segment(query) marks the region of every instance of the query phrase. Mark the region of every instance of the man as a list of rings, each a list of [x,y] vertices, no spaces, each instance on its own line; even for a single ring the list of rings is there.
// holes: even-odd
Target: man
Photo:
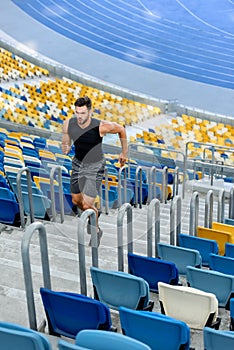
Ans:
[[[62,150],[64,154],[68,154],[70,150],[73,141],[75,148],[75,155],[72,162],[72,170],[70,186],[73,204],[82,210],[93,209],[96,214],[96,222],[98,238],[99,243],[102,235],[102,231],[98,224],[98,211],[94,204],[97,196],[100,193],[105,166],[105,160],[102,149],[102,141],[104,136],[109,133],[112,134],[118,134],[122,147],[122,151],[119,156],[119,162],[122,167],[125,163],[127,158],[127,140],[126,131],[124,127],[114,122],[105,121],[92,118],[92,100],[87,96],[78,98],[75,102],[75,116],[65,121],[63,125],[62,146]]]

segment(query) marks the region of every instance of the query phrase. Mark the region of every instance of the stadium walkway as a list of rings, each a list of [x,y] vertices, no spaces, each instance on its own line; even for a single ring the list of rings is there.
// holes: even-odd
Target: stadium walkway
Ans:
[[[172,101],[176,100],[180,104],[216,114],[220,114],[232,117],[234,117],[233,107],[234,103],[234,90],[222,88],[191,81],[140,67],[117,59],[88,48],[55,32],[36,21],[22,11],[9,0],[0,1],[0,40],[10,42],[17,48],[25,52],[45,56],[61,65],[67,66],[84,74],[90,77],[94,77],[102,82],[129,90],[142,95],[147,95],[159,99]]]

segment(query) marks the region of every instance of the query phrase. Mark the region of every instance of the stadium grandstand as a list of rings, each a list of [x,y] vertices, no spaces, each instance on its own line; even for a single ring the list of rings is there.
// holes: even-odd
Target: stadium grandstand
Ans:
[[[4,0],[0,5],[0,300],[0,344],[6,349],[61,349],[139,349],[180,349],[213,350],[221,341],[225,349],[234,348],[234,273],[232,268],[234,259],[234,112],[233,19],[234,1],[217,0],[211,5],[189,1],[123,1],[32,1]],[[87,210],[78,217],[74,213],[70,190],[70,178],[74,148],[65,156],[61,150],[62,126],[65,120],[73,116],[75,99],[87,95],[93,100],[93,117],[102,120],[114,121],[126,127],[128,142],[128,159],[123,169],[118,162],[120,143],[115,135],[104,136],[103,149],[107,161],[101,191],[95,202],[102,212],[99,220],[104,233],[99,247],[93,228],[90,237],[87,233],[87,221],[94,225],[95,211]]]

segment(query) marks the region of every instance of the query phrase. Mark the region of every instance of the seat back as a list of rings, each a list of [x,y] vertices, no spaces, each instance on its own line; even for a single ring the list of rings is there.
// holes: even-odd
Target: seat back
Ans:
[[[189,349],[190,341],[190,330],[188,326],[183,322],[162,314],[154,312],[150,313],[146,311],[132,310],[122,307],[120,307],[119,310],[120,322],[123,333],[128,336],[135,339],[141,341],[149,346],[153,350],[164,350]],[[170,332],[170,337],[168,336],[168,332]]]
[[[16,324],[5,322],[0,322],[0,343],[2,349],[19,350],[23,350],[27,349],[34,350],[52,350],[51,345],[47,338],[40,333],[30,329],[21,326]]]
[[[230,243],[226,243],[225,246],[225,256],[229,257],[234,258],[234,244]]]
[[[214,254],[210,254],[210,264],[209,262],[210,269],[226,274],[230,275],[234,275],[234,258],[228,257],[226,256],[222,256]]]
[[[215,231],[216,230],[223,232],[228,232],[232,234],[233,236],[234,234],[234,227],[231,225],[226,224],[224,223],[216,222],[212,222],[212,227]]]
[[[125,272],[117,271],[103,270],[99,268],[91,266],[90,269],[93,286],[94,290],[95,298],[106,304],[109,307],[113,309],[117,309],[121,306],[125,306],[131,309],[141,309],[146,308],[149,304],[149,286],[147,282],[143,279],[139,277],[134,276]]]
[[[184,322],[190,327],[194,329],[203,329],[204,326],[210,326],[216,322],[217,322],[218,308],[218,302],[216,297],[213,293],[208,293],[198,289],[185,286],[174,286],[159,282],[159,300],[162,312],[168,316],[175,318]]]
[[[224,255],[225,253],[225,242],[234,243],[234,237],[231,236],[233,235],[229,232],[220,231],[209,228],[198,226],[197,229],[197,236],[203,238],[214,240],[218,243],[218,252],[220,255]]]
[[[229,218],[225,218],[224,223],[230,225],[234,226],[234,219]]]
[[[19,204],[14,200],[5,198],[1,198],[3,199],[0,199],[0,221],[1,223],[10,224],[14,224],[15,220],[17,214],[19,214]]]
[[[170,262],[156,258],[152,257],[143,256],[131,253],[128,253],[128,260],[129,272],[134,275],[142,278],[148,282],[150,290],[157,292],[158,290],[158,282],[161,281],[172,284],[178,284],[178,270],[176,266],[173,262]]]
[[[201,267],[202,263],[202,259],[199,251],[192,249],[181,247],[163,243],[159,243],[157,244],[158,252],[158,256],[162,259],[166,261],[173,262],[176,266],[178,268],[179,274],[185,275],[186,273],[186,268],[188,265],[196,267]]]
[[[132,338],[119,333],[103,331],[91,330],[83,330],[77,335],[76,340],[76,345],[88,348],[94,350],[117,350],[121,349],[136,350],[150,350],[150,347],[145,344],[144,343]]]
[[[46,214],[48,208],[49,210],[51,203],[51,202],[46,196],[39,194],[32,193],[33,206],[34,210],[34,214],[35,218],[37,218],[44,219]],[[30,215],[30,210],[29,201],[28,192],[22,192],[23,202],[24,206],[24,210],[26,214],[26,215]]]
[[[111,324],[110,311],[105,305],[98,301],[80,294],[60,292],[52,291],[41,287],[40,291],[44,307],[48,322],[50,334],[57,335],[63,335],[67,337],[74,338],[79,331],[83,329],[99,329],[110,330]]]
[[[202,258],[202,265],[205,266],[209,266],[209,257],[210,253],[218,254],[218,245],[216,241],[214,240],[207,239],[194,236],[192,236],[185,234],[179,234],[179,246],[186,248],[194,249],[199,251]]]
[[[89,349],[88,348],[77,345],[62,339],[59,339],[58,342],[58,349],[61,350],[91,350]]]
[[[190,286],[194,288],[197,288],[206,292],[212,293],[216,295],[220,307],[224,307],[229,310],[229,301],[232,296],[234,292],[234,276],[232,276],[215,271],[204,269],[199,269],[189,266],[187,268],[187,280]]]
[[[218,350],[222,349],[229,350],[233,350],[234,348],[234,332],[226,330],[216,330],[206,327],[205,327],[203,331],[204,348],[207,350]]]

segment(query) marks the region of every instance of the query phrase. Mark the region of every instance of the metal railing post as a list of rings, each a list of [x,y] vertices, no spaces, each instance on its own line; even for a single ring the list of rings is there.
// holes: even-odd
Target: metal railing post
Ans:
[[[154,198],[155,199],[152,199],[148,207],[147,212],[147,255],[152,258],[152,250],[153,238],[152,240],[153,234],[153,211],[155,215],[154,229],[155,231],[155,257],[159,256],[158,255],[157,250],[157,243],[160,242],[160,202],[158,199]]]
[[[57,170],[58,172],[59,192],[60,214],[61,222],[62,224],[64,221],[64,200],[63,195],[62,176],[62,168],[64,168],[65,167],[58,166],[54,166],[51,168],[50,175],[50,183],[51,199],[52,219],[52,221],[56,222],[56,212],[55,199],[54,180],[54,175]]]
[[[170,210],[170,244],[173,245],[178,245],[178,239],[179,235],[181,232],[181,202],[182,204],[181,197],[179,196],[175,196],[172,201],[171,203]],[[176,213],[176,221],[175,218],[175,211]],[[176,226],[176,231],[175,229]]]
[[[128,252],[131,253],[133,252],[133,238],[132,217],[132,208],[130,204],[129,203],[125,203],[119,208],[117,218],[117,235],[118,255],[118,270],[120,271],[124,271],[124,259],[123,238],[123,223],[125,212],[127,212],[127,244]]]
[[[118,208],[120,208],[123,203],[122,202],[122,173],[124,172],[123,186],[124,192],[124,203],[128,202],[127,201],[127,173],[128,167],[125,165],[119,169],[118,176]]]
[[[194,191],[190,201],[190,217],[189,230],[189,234],[192,236],[197,236],[198,217],[199,215],[199,193],[196,191]]]
[[[80,281],[80,288],[81,294],[86,295],[87,295],[87,290],[86,267],[85,244],[84,236],[85,234],[85,225],[87,221],[88,217],[90,217],[91,237],[92,260],[92,265],[96,267],[98,267],[98,243],[96,229],[96,214],[94,210],[92,209],[86,209],[81,215],[79,219],[78,226],[77,234],[78,238],[78,253]]]
[[[137,166],[136,170],[135,179],[135,207],[137,207],[138,205],[138,189],[139,187],[139,208],[142,208],[142,168],[141,166]],[[140,172],[140,178],[139,180],[138,175]]]
[[[223,223],[224,221],[225,205],[225,191],[226,190],[222,189],[219,191],[218,202],[218,206],[217,221]]]
[[[28,313],[30,328],[38,331],[37,325],[35,305],[34,296],[30,259],[29,251],[31,239],[37,229],[39,233],[39,238],[43,276],[44,287],[51,290],[51,284],[49,263],[47,243],[46,232],[45,228],[43,224],[39,222],[34,222],[27,227],[22,239],[21,246],[21,253],[23,266],[24,278],[26,294]]]
[[[213,209],[214,195],[212,190],[209,190],[207,193],[205,200],[205,212],[204,223],[204,227],[210,228],[212,227],[213,213]]]
[[[234,188],[233,186],[230,190],[229,206],[229,218],[234,219]]]
[[[167,192],[168,176],[168,168],[166,165],[162,170],[162,203],[167,203]]]
[[[28,193],[29,206],[30,214],[30,221],[32,224],[35,220],[34,215],[34,209],[32,192],[32,188],[31,173],[29,169],[30,168],[24,167],[18,171],[16,179],[17,183],[17,195],[19,203],[20,213],[21,227],[23,228],[25,227],[24,212],[24,204],[22,192],[21,183],[21,177],[23,172],[26,172],[27,177]]]

